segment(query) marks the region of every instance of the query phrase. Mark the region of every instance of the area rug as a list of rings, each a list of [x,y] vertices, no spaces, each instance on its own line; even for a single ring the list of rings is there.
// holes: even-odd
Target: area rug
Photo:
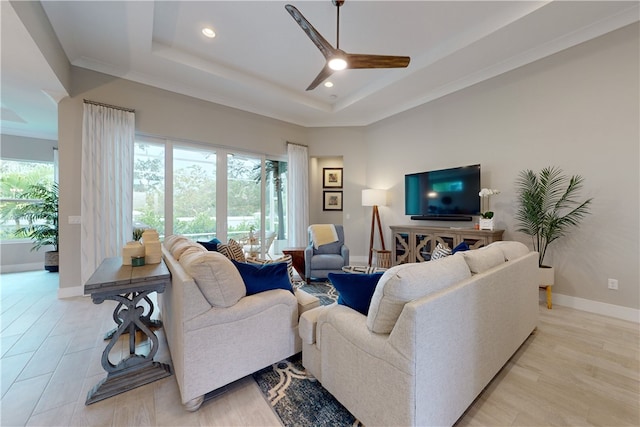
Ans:
[[[322,305],[328,305],[336,302],[338,298],[338,294],[334,287],[332,286],[330,282],[322,282],[318,281],[307,284],[306,282],[302,281],[294,284],[295,288],[303,290],[306,292],[319,298]]]
[[[281,420],[284,426],[290,427],[325,426],[361,426],[362,424],[343,406],[313,377],[307,374],[301,362],[301,353],[293,356],[254,373],[253,377],[267,400]],[[337,293],[331,284],[327,282],[314,282],[310,284],[299,282],[294,286],[318,297],[323,305],[331,304],[337,300]]]
[[[301,353],[293,356],[254,373],[253,376],[267,401],[271,405],[285,427],[330,426],[361,426],[354,416],[343,406],[314,378],[307,374],[301,362]]]

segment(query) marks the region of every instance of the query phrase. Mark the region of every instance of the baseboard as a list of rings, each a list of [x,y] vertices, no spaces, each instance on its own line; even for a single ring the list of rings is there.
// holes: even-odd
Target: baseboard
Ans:
[[[57,297],[60,299],[75,297],[80,296],[84,296],[84,286],[76,286],[74,287],[63,287],[58,289]]]
[[[559,305],[576,309],[593,313],[607,316],[631,322],[640,323],[640,310],[586,299],[561,294],[553,293],[553,305]],[[541,298],[545,301],[546,301],[546,298]]]
[[[22,272],[33,271],[44,270],[44,266],[43,262],[35,262],[37,263],[17,264],[9,265],[5,265],[0,268],[0,273],[11,273]]]

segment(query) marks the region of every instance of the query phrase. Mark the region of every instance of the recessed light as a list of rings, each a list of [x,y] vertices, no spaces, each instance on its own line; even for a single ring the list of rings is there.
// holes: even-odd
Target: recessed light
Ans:
[[[324,86],[328,88],[330,88],[334,86],[334,84],[330,81],[328,81],[324,83]]]
[[[202,29],[203,36],[204,35],[209,38],[214,38],[216,35],[213,29],[209,27],[206,27]]]

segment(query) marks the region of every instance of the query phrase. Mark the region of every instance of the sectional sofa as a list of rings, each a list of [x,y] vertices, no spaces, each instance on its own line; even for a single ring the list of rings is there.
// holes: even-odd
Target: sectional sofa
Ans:
[[[484,248],[463,252],[434,261],[396,266],[385,272],[377,283],[366,315],[344,305],[337,304],[319,307],[304,313],[300,320],[300,332],[303,342],[303,366],[365,426],[394,425],[453,425],[462,414],[535,329],[538,321],[537,254],[518,242],[496,242]]]

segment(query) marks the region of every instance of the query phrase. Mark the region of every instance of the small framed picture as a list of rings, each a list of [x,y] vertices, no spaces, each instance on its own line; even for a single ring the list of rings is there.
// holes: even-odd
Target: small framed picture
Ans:
[[[343,191],[323,191],[323,211],[343,211]]]
[[[343,168],[323,168],[323,188],[343,188]]]

